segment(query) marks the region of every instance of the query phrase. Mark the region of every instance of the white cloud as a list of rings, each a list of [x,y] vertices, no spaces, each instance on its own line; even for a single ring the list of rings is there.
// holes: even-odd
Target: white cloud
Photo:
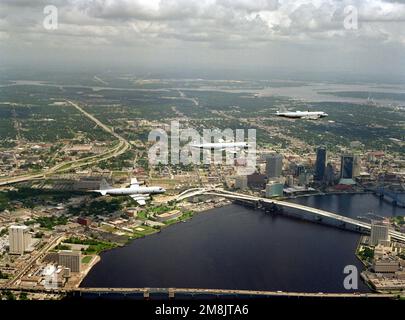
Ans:
[[[85,47],[90,44],[101,48],[109,46],[124,47],[154,46],[160,50],[165,48],[182,47],[211,48],[215,50],[283,46],[297,49],[300,45],[311,47],[315,50],[326,47],[336,48],[340,45],[357,47],[363,46],[364,50],[369,50],[368,46],[389,45],[404,47],[405,13],[405,1],[383,0],[216,0],[58,0],[50,1],[2,0],[0,4],[0,22],[1,48],[21,46],[25,44],[32,46],[55,46],[71,48]],[[57,6],[59,11],[59,28],[51,33],[42,27],[43,9],[50,2]],[[345,30],[343,26],[344,8],[348,5],[354,5],[359,10],[359,30]]]

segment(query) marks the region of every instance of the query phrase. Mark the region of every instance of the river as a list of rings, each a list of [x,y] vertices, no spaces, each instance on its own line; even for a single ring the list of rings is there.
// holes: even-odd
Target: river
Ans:
[[[342,284],[346,275],[343,272],[345,265],[355,265],[361,271],[363,266],[354,254],[359,238],[359,234],[327,226],[281,216],[274,216],[235,205],[230,205],[198,214],[185,223],[179,223],[166,228],[159,233],[133,241],[124,247],[111,250],[101,254],[101,260],[90,272],[82,282],[81,287],[151,287],[208,288],[311,292],[347,292]],[[317,196],[293,199],[296,202],[354,217],[365,214],[371,211],[375,214],[389,216],[398,214],[405,215],[405,209],[396,208],[370,194],[356,195],[339,195]],[[367,292],[368,288],[359,280],[358,291]]]

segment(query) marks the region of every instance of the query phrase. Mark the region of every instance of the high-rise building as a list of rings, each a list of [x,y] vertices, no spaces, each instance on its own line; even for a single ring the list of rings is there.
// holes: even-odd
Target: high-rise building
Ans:
[[[390,241],[389,231],[389,227],[387,223],[377,222],[373,221],[371,225],[371,229],[370,244],[374,246],[379,245],[377,244],[381,243],[385,244]]]
[[[280,177],[282,173],[283,160],[283,156],[280,154],[273,153],[275,154],[271,154],[265,155],[266,163],[266,173],[267,177],[271,179]]]
[[[342,184],[352,185],[355,184],[354,177],[359,174],[360,169],[358,159],[358,157],[352,154],[346,154],[341,156],[341,164],[340,179],[339,183]]]
[[[266,197],[272,197],[283,196],[284,185],[285,184],[273,181],[271,181],[267,184],[266,185]]]
[[[237,189],[244,190],[248,188],[248,180],[247,176],[243,175],[239,176],[238,175],[235,179],[235,188]]]
[[[343,179],[351,179],[354,177],[353,176],[354,156],[349,154],[347,155],[342,155],[341,158],[341,169],[340,178]]]
[[[316,156],[315,171],[314,180],[322,182],[324,179],[325,175],[325,171],[327,160],[327,151],[325,147],[318,147],[317,150]]]
[[[361,163],[360,158],[358,155],[354,155],[353,164],[353,177],[357,177],[360,176],[361,167]]]
[[[294,186],[294,179],[293,175],[288,175],[286,178],[286,182],[285,182],[287,186],[292,187]]]
[[[325,183],[327,186],[331,186],[334,185],[335,179],[335,174],[334,169],[331,163],[328,163],[325,170],[325,174],[324,179]]]
[[[14,225],[16,226],[11,226],[9,229],[9,250],[10,254],[18,254],[22,255],[29,248],[31,244],[31,235],[29,232],[29,228],[26,226],[22,226]]]
[[[252,174],[247,176],[247,183],[248,187],[252,189],[257,189],[262,190],[266,187],[265,186],[267,179],[266,175],[256,172],[255,172]]]
[[[303,173],[306,171],[305,166],[302,164],[296,164],[294,170],[294,174],[297,178],[298,177]]]
[[[312,175],[309,173],[305,171],[303,173],[302,172],[298,178],[298,185],[303,186],[307,186],[310,182]]]
[[[81,268],[81,254],[82,253],[69,250],[63,250],[58,252],[58,264],[65,267],[70,269],[71,272],[80,272]]]

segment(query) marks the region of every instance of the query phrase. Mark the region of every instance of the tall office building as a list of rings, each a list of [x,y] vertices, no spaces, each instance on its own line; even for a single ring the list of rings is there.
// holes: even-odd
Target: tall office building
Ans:
[[[341,156],[341,164],[340,179],[339,183],[342,184],[349,184],[347,185],[355,184],[354,178],[357,174],[358,176],[359,169],[358,158],[352,154],[346,154]]]
[[[327,160],[327,151],[325,147],[318,147],[317,149],[316,156],[315,171],[314,180],[317,181],[323,181],[325,176],[325,171]]]
[[[285,184],[274,181],[270,181],[267,185],[266,183],[266,189],[265,193],[267,198],[274,197],[283,196],[283,193],[284,185]]]
[[[294,171],[294,175],[297,177],[298,177],[303,173],[306,171],[305,166],[302,164],[299,164],[295,165]]]
[[[354,156],[352,155],[342,155],[341,158],[341,169],[340,178],[343,179],[351,179],[353,178],[353,174]]]
[[[332,186],[334,184],[335,180],[335,174],[334,169],[331,163],[328,163],[325,170],[325,178],[324,180],[326,185],[328,186]]]
[[[236,189],[245,190],[248,188],[248,180],[247,176],[243,176],[245,175],[241,176],[237,176],[235,179],[235,187]]]
[[[63,250],[58,252],[58,264],[65,267],[70,269],[71,272],[80,272],[81,268],[81,253],[68,250]]]
[[[29,228],[26,226],[22,226],[14,225],[16,226],[11,226],[9,229],[9,250],[10,254],[18,254],[22,255],[29,248],[31,244],[31,235],[29,232]]]
[[[266,174],[269,179],[276,178],[280,177],[282,173],[283,160],[283,156],[280,154],[273,153],[275,154],[269,154],[265,156],[266,162]]]
[[[360,176],[361,167],[361,163],[360,158],[358,155],[354,155],[353,164],[353,177],[357,177]]]
[[[385,245],[389,244],[390,240],[389,232],[389,228],[388,224],[380,222],[377,222],[373,221],[371,227],[371,229],[370,244],[374,246],[378,245],[380,243],[384,245]]]

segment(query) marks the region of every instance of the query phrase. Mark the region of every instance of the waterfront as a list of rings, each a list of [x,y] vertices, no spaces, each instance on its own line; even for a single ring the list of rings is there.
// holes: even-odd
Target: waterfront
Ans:
[[[359,238],[358,234],[325,226],[279,216],[269,216],[260,211],[253,211],[234,204],[221,208],[217,208],[195,216],[192,220],[169,227],[158,234],[134,241],[125,247],[111,250],[102,254],[100,263],[95,266],[80,285],[84,287],[169,287],[271,290],[313,292],[347,292],[343,287],[343,270],[346,265],[355,265],[362,271],[362,266],[354,254]],[[336,195],[295,199],[296,202],[310,204],[354,217],[372,211],[379,215],[404,214],[404,210],[394,208],[370,194],[366,195]],[[360,281],[358,291],[368,291],[367,287]]]
[[[358,193],[360,194],[336,194],[313,196],[297,198],[290,201],[296,203],[311,207],[317,208],[344,215],[348,217],[355,218],[359,216],[364,216],[370,213],[384,217],[400,215],[405,216],[405,208],[397,207],[391,205],[386,201],[379,198],[370,193],[366,194]]]

